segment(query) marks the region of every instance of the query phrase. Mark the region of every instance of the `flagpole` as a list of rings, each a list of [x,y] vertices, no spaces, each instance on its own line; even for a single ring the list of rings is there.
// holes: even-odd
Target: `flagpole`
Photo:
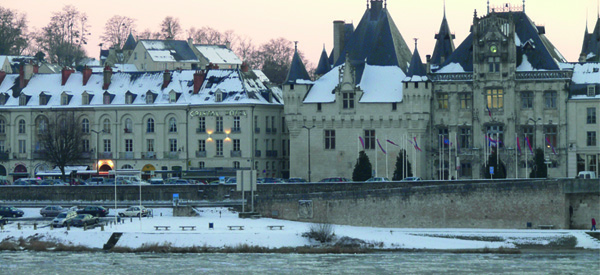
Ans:
[[[405,140],[406,135],[404,134],[403,133],[401,140],[402,138],[402,147],[403,147],[401,152],[402,152],[403,170],[403,178],[406,178],[407,176],[407,162],[408,164],[406,157],[407,157],[406,152],[406,138]]]
[[[441,180],[442,158],[441,146],[440,144],[441,134],[438,134],[438,160],[439,158],[438,167],[438,179]]]
[[[529,178],[528,167],[528,154],[526,151],[525,158],[525,167],[526,165],[525,169],[526,167],[525,174],[525,178],[529,179],[527,178]]]
[[[417,151],[416,147],[414,147],[413,156],[415,171],[415,173],[413,173],[413,176],[417,177],[417,167],[418,169],[417,160]],[[416,137],[415,140],[416,142]]]
[[[458,180],[458,169],[459,165],[458,160],[459,162],[458,151],[458,147],[459,145],[457,141],[457,135],[458,133],[456,131],[455,136],[455,145],[456,149],[455,156],[455,179]]]
[[[516,136],[515,142],[516,140],[515,153],[515,178],[518,179],[518,140],[517,142],[518,136],[516,132],[515,134],[515,138]]]
[[[376,154],[375,156],[376,162],[375,173],[374,177],[377,177],[378,167],[378,151],[379,150],[375,149]],[[377,141],[377,134],[375,137]]]
[[[385,149],[386,147],[386,152],[385,156],[386,162],[386,177],[389,177],[388,164],[388,155],[387,157],[388,148],[387,146],[388,142],[385,142],[386,146]],[[387,138],[386,139],[387,141]]]

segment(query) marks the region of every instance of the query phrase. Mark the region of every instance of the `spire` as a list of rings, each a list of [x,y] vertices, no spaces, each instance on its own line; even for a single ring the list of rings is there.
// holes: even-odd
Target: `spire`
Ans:
[[[523,0],[523,6],[522,7],[524,13],[525,11],[525,0]]]
[[[123,46],[122,50],[134,50],[136,45],[136,41],[131,32],[130,33],[124,45]]]
[[[490,1],[488,0],[487,3],[487,14],[491,13],[490,12]]]
[[[445,20],[446,16],[446,1],[444,0],[443,5],[443,17]]]
[[[306,80],[311,81],[310,77],[298,53],[297,45],[298,41],[295,41],[295,49],[294,53],[288,74],[284,84],[293,84],[297,82],[297,80]]]
[[[440,28],[438,32],[434,37],[436,39],[436,43],[434,49],[430,62],[433,65],[442,65],[452,53],[455,49],[453,39],[455,39],[455,35],[451,33],[444,11],[444,16],[442,20]],[[444,8],[445,11],[445,5]]]
[[[320,57],[318,65],[315,71],[315,75],[323,75],[327,73],[331,68],[331,66],[329,62],[329,57],[328,59],[327,53],[325,49],[325,45],[323,45],[323,50]]]
[[[406,75],[407,77],[420,76],[425,76],[427,75],[425,67],[422,62],[417,48],[417,42],[418,38],[414,38],[415,42],[415,48],[409,67],[408,71]]]

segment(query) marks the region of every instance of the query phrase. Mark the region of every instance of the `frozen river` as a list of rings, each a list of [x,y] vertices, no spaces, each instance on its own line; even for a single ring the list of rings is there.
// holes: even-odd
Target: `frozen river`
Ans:
[[[95,252],[91,253],[55,252],[0,252],[0,268],[3,274],[435,274],[440,273],[449,274],[595,274],[600,268],[600,254],[596,251],[569,251],[567,252],[528,252],[521,254],[467,254],[412,252],[396,252],[352,255],[344,254],[313,254],[309,255],[299,254],[158,254],[152,253],[128,254]]]

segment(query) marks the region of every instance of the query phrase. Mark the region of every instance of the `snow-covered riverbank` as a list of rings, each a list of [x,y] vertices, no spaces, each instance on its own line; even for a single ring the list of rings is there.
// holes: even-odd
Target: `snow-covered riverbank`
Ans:
[[[225,208],[200,208],[201,214],[197,217],[173,217],[171,208],[154,208],[154,217],[125,219],[123,224],[106,226],[102,232],[100,226],[85,231],[81,228],[58,228],[52,229],[46,225],[50,221],[38,221],[37,231],[33,227],[33,221],[21,221],[21,229],[17,229],[17,221],[6,225],[0,233],[0,240],[24,238],[35,235],[46,241],[54,241],[71,245],[80,245],[92,248],[102,248],[113,232],[124,232],[116,246],[134,248],[152,244],[167,244],[173,247],[182,247],[201,246],[218,248],[245,245],[272,248],[310,246],[316,243],[301,235],[308,231],[313,224],[265,218],[255,219],[239,219],[238,214]],[[586,234],[584,230],[552,230],[454,229],[377,228],[334,225],[333,230],[337,238],[346,237],[359,239],[374,245],[374,249],[407,249],[452,250],[518,248],[526,246],[541,247],[560,247],[590,249],[600,249],[600,242]],[[24,218],[39,216],[39,208],[26,208]],[[154,226],[171,226],[169,231],[156,231]],[[179,226],[195,226],[195,230],[182,230]],[[243,230],[230,230],[227,226],[243,226]],[[281,230],[277,229],[271,230],[272,225],[282,226]],[[209,223],[213,223],[213,228],[209,228]]]

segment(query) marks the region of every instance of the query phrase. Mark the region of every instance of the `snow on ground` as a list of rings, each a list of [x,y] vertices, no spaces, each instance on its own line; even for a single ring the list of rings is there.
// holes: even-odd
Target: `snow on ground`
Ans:
[[[76,245],[82,245],[94,248],[102,248],[113,232],[124,232],[117,245],[134,248],[147,244],[162,244],[167,243],[177,247],[202,246],[217,247],[234,246],[242,244],[273,248],[303,246],[315,244],[301,235],[309,230],[311,223],[298,222],[266,218],[254,219],[239,219],[238,213],[230,211],[226,208],[200,208],[200,217],[173,217],[171,208],[156,208],[153,217],[145,218],[126,218],[123,224],[105,226],[105,232],[99,227],[85,231],[81,228],[72,227],[68,232],[66,228],[51,229],[46,225],[50,221],[38,221],[38,230],[32,230],[34,221],[28,220],[19,221],[22,225],[22,230],[17,230],[17,221],[6,225],[0,233],[0,241],[9,237],[26,237],[37,234],[43,234],[47,240],[57,240],[61,242]],[[600,249],[600,241],[594,239],[581,230],[537,230],[485,229],[425,229],[403,228],[382,228],[333,225],[335,236],[357,238],[373,244],[380,248],[428,249],[437,250],[455,249],[512,248],[519,244],[531,244],[546,245],[561,238],[573,236],[577,239],[577,247],[588,249]],[[24,208],[24,218],[40,217],[38,208]],[[154,226],[171,225],[170,231],[156,231]],[[195,231],[182,231],[178,226],[197,226]],[[243,225],[245,230],[228,230],[229,225]],[[268,225],[283,225],[283,230],[269,230]],[[209,223],[214,224],[214,229],[209,229]],[[111,214],[115,212],[111,208]]]

